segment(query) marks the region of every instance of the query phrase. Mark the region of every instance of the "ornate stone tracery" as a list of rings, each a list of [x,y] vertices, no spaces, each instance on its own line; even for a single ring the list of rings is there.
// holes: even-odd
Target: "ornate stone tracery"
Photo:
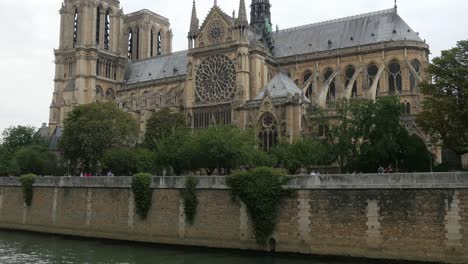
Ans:
[[[229,102],[235,94],[236,74],[235,64],[227,57],[223,55],[213,55],[205,59],[198,67],[196,75],[196,88],[197,102],[202,103]]]
[[[208,34],[207,37],[210,43],[215,44],[217,44],[221,42],[225,37],[226,33],[226,29],[224,23],[218,20],[215,20],[208,25],[208,31],[207,29]]]

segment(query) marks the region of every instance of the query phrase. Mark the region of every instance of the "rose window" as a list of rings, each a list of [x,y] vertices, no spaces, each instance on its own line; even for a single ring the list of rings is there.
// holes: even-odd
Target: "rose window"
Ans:
[[[225,28],[224,24],[220,21],[213,21],[208,27],[208,39],[211,43],[215,44],[220,42],[223,40],[225,33]]]
[[[213,55],[202,61],[197,70],[196,77],[196,93],[198,102],[226,102],[233,98],[235,93],[236,75],[236,71],[234,63],[227,57],[223,55]]]

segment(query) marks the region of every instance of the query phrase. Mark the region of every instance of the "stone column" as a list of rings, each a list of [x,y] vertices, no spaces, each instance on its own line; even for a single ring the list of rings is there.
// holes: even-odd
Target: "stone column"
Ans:
[[[382,242],[381,235],[380,212],[380,208],[377,200],[368,200],[367,203],[366,213],[367,217],[367,232],[366,230],[367,236],[367,245],[372,248],[378,248]]]
[[[462,234],[461,230],[462,228],[461,223],[460,204],[459,195],[458,191],[455,191],[451,200],[447,200],[447,210],[445,218],[446,240],[446,246],[450,248],[462,248]]]

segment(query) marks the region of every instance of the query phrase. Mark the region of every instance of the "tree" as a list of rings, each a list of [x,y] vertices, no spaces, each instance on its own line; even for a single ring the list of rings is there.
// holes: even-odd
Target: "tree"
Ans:
[[[223,168],[225,173],[230,174],[231,170],[250,163],[251,154],[256,151],[257,143],[254,137],[250,131],[246,131],[236,127],[230,126],[212,126],[208,128],[199,130],[194,135],[195,155],[193,158],[194,164],[191,164],[193,168],[205,169],[208,175],[210,175],[217,169],[220,174]]]
[[[182,129],[186,129],[186,125],[185,116],[181,113],[173,113],[168,109],[163,109],[159,111],[154,113],[153,113],[147,123],[145,138],[145,144],[150,147],[154,149],[156,141],[168,136],[177,130]]]
[[[13,157],[14,161],[18,166],[20,174],[28,174],[32,173],[38,175],[54,175],[56,171],[57,163],[57,158],[55,154],[49,151],[46,147],[39,145],[32,145],[23,147],[16,151]]]
[[[2,143],[4,150],[12,154],[19,149],[26,146],[35,145],[41,145],[46,146],[47,144],[45,139],[40,136],[37,132],[36,128],[29,126],[15,126],[17,127],[12,127],[5,129],[2,133]]]
[[[427,71],[432,77],[432,82],[425,82],[420,85],[421,91],[425,96],[421,113],[417,116],[417,121],[419,125],[431,138],[434,144],[442,144],[446,147],[454,151],[460,156],[468,152],[468,41],[460,41],[455,48],[449,50],[443,51],[441,56],[434,58],[432,64],[428,67]]]
[[[296,174],[301,168],[310,169],[315,166],[325,164],[330,164],[334,159],[328,144],[318,140],[306,139],[302,139],[293,144],[290,144],[286,142],[282,142],[276,146],[271,150],[271,154],[277,159],[277,167],[286,169],[291,174]]]
[[[113,103],[95,103],[87,105],[76,106],[68,115],[64,122],[64,131],[59,143],[59,147],[63,152],[65,159],[70,160],[72,164],[79,165],[83,169],[87,171],[96,171],[98,163],[101,159],[105,151],[112,148],[130,146],[136,143],[138,129],[135,121],[130,114],[126,113],[121,110]]]
[[[356,158],[357,158],[362,140],[369,132],[372,127],[373,117],[373,110],[374,106],[373,102],[369,100],[355,99],[350,100],[342,99],[336,102],[335,114],[332,116],[325,116],[323,112],[319,109],[318,109],[315,117],[320,125],[324,128],[324,135],[329,145],[329,151],[331,152],[339,166],[341,171],[344,172],[348,166],[350,164],[354,163]]]
[[[113,148],[105,151],[103,155],[102,161],[103,171],[104,173],[109,171],[118,176],[132,175],[136,173],[150,173],[154,174],[156,172],[156,168],[155,164],[156,160],[155,155],[152,151],[146,149],[140,148],[121,147],[119,148]]]
[[[0,176],[4,176],[19,175],[20,171],[15,159],[13,159],[11,154],[2,146],[4,145],[0,145]]]
[[[159,167],[166,169],[168,171],[173,171],[177,175],[181,175],[184,170],[189,170],[193,167],[195,156],[196,158],[195,151],[196,147],[192,136],[185,130],[177,130],[172,133],[165,136],[155,142],[156,155],[156,159]]]
[[[360,155],[357,162],[360,166],[352,166],[350,170],[363,170],[369,172],[376,172],[378,167],[390,165],[399,166],[399,162],[406,147],[405,145],[408,134],[400,119],[401,115],[401,105],[397,97],[384,97],[379,99],[374,103],[370,107],[372,115],[367,120],[363,120],[361,126],[371,128],[360,136],[362,143],[360,147]]]

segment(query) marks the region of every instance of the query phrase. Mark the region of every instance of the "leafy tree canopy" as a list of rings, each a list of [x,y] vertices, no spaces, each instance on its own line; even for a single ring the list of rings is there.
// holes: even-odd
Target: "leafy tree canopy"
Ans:
[[[438,144],[443,143],[444,146],[455,151],[458,155],[468,153],[468,40],[458,42],[457,46],[450,50],[443,51],[441,56],[434,58],[432,63],[428,68],[428,72],[432,77],[432,82],[427,82],[420,85],[422,93],[426,96],[422,105],[422,111],[418,116],[417,120],[422,129],[431,136],[433,143]]]
[[[13,158],[18,166],[20,174],[28,174],[32,173],[38,175],[53,175],[56,171],[57,162],[57,158],[55,154],[49,151],[46,147],[39,145],[31,145],[29,146],[23,147],[16,151]]]
[[[2,140],[1,140],[4,150],[12,154],[19,149],[26,146],[33,145],[46,145],[46,140],[37,133],[37,129],[31,126],[15,126],[17,127],[12,127],[5,129],[2,133]]]
[[[126,176],[135,174],[135,172],[140,173],[140,172],[149,173],[153,174],[156,173],[155,160],[156,160],[154,152],[141,148],[137,148],[121,147],[119,148],[114,148],[106,150],[103,155],[102,162],[103,170],[103,174],[106,174],[107,172],[111,172],[115,175],[122,176]]]
[[[182,113],[173,113],[168,109],[163,109],[159,111],[154,113],[153,113],[147,123],[145,138],[146,145],[154,149],[156,141],[161,139],[172,134],[177,130],[186,128],[186,124],[185,117]]]
[[[131,146],[136,143],[138,129],[136,122],[129,114],[122,111],[113,103],[96,103],[85,105],[76,106],[68,115],[64,122],[64,131],[59,143],[60,148],[63,152],[65,159],[69,160],[77,166],[80,162],[84,170],[96,170],[98,163],[106,150],[117,147]]]

